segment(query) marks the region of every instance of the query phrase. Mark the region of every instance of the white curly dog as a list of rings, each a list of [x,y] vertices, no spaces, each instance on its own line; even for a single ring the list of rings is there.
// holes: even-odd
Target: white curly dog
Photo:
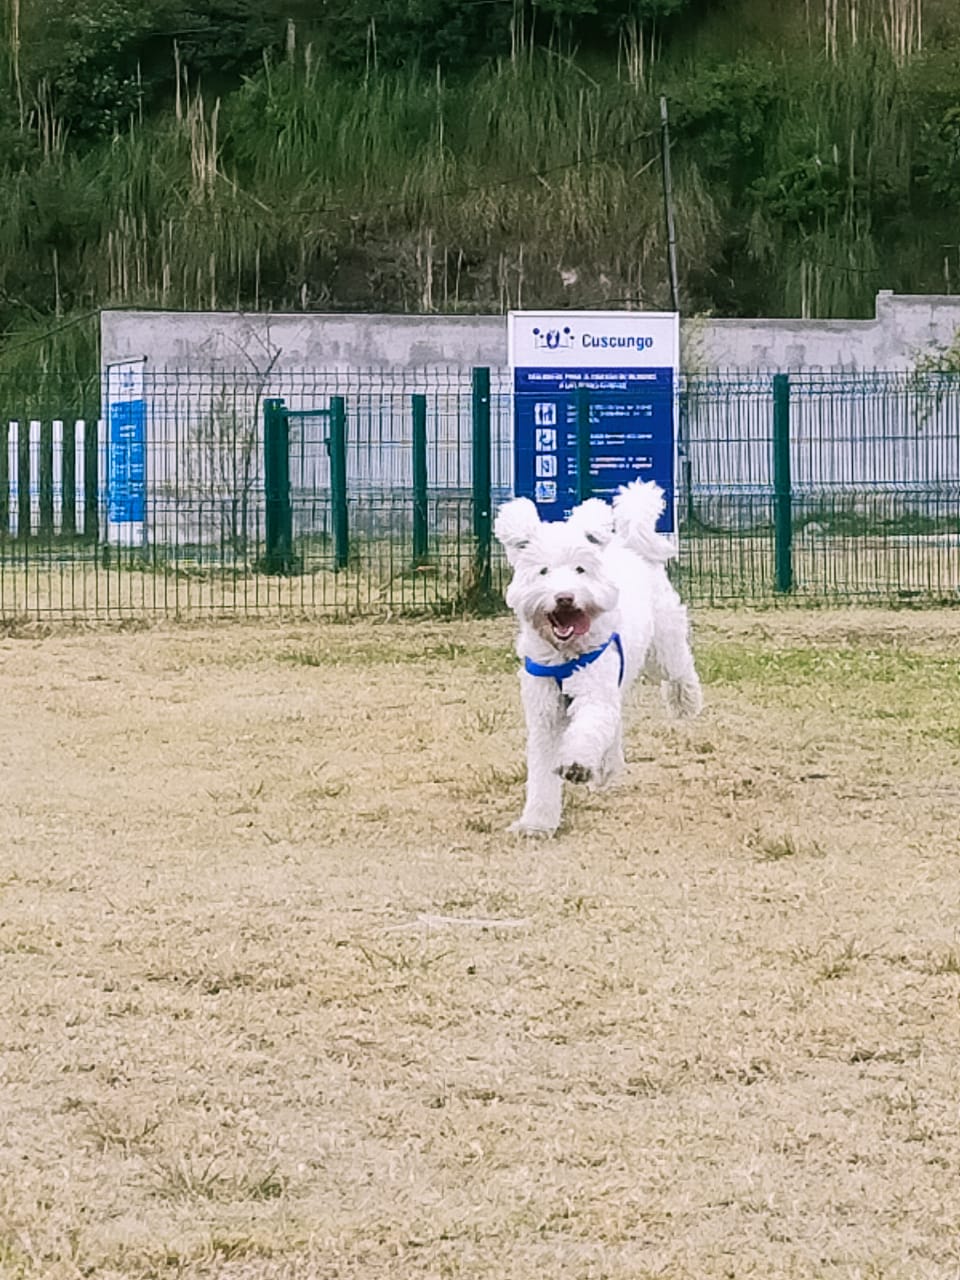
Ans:
[[[519,498],[506,503],[496,515],[495,532],[514,571],[505,599],[520,620],[517,652],[523,663],[520,677],[527,732],[527,791],[523,814],[509,829],[532,836],[553,835],[561,822],[563,780],[600,786],[610,783],[624,766],[621,717],[624,697],[641,671],[661,680],[666,703],[676,715],[695,716],[702,707],[702,693],[689,642],[687,612],[666,574],[666,562],[676,553],[672,541],[655,530],[664,505],[663,492],[654,482],[635,482],[621,488],[610,505],[596,498],[585,501],[563,522],[543,523],[531,499]]]

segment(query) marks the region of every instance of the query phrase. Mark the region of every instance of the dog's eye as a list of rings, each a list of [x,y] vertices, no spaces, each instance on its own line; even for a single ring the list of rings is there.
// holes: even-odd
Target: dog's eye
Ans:
[[[539,570],[540,576],[545,576],[548,572],[548,568],[544,567]]]
[[[586,570],[581,566],[576,566],[575,571],[578,574],[583,574]]]

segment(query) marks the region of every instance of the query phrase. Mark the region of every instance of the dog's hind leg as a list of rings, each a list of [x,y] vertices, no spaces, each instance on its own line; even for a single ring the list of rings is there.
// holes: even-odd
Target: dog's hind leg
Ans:
[[[655,610],[654,631],[650,657],[662,679],[661,689],[665,704],[677,716],[690,718],[699,714],[703,704],[703,695],[689,640],[689,628],[686,608],[681,604],[661,600]]]

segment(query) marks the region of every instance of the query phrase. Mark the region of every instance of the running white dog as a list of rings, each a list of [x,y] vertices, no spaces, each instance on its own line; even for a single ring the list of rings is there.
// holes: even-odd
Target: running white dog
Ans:
[[[577,506],[565,522],[542,523],[533,502],[523,497],[506,503],[497,513],[495,531],[515,572],[505,597],[520,623],[517,651],[523,663],[521,687],[527,730],[527,790],[524,811],[511,830],[534,836],[554,835],[561,818],[563,780],[600,786],[610,783],[623,767],[621,712],[624,695],[644,669],[661,680],[666,703],[678,715],[695,716],[702,707],[701,689],[689,644],[687,614],[666,573],[665,562],[676,553],[671,540],[655,531],[664,503],[662,490],[653,482],[635,482],[619,490],[611,506],[596,498]]]

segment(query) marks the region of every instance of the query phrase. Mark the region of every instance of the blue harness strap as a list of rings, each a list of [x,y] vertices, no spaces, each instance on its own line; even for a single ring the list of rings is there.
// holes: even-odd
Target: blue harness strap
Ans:
[[[579,670],[583,669],[595,662],[613,644],[618,652],[620,668],[619,672],[618,685],[622,684],[624,672],[624,658],[621,640],[618,633],[612,633],[606,642],[598,648],[562,664],[549,665],[537,663],[528,657],[524,659],[524,669],[533,676],[551,678],[557,681],[558,688],[562,688],[562,682]]]

